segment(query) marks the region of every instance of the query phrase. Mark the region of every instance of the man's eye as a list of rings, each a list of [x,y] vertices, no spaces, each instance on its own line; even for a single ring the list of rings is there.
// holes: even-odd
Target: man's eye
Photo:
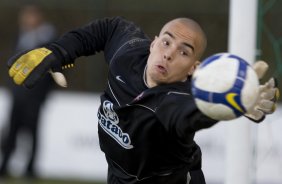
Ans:
[[[187,52],[183,51],[179,52],[181,53],[181,55],[187,56],[188,55]]]
[[[167,41],[163,41],[163,45],[168,46],[169,44],[169,42]]]

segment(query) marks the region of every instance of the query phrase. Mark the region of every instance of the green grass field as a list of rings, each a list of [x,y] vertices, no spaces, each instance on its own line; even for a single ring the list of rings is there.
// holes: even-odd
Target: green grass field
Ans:
[[[0,184],[106,184],[102,182],[93,182],[87,181],[89,182],[83,181],[69,181],[63,180],[41,179],[33,179],[15,178],[4,178],[6,179],[0,178]]]

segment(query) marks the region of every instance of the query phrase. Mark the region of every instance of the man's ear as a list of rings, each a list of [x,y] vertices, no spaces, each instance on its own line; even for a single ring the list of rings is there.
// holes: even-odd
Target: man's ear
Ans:
[[[150,52],[151,50],[154,46],[157,39],[158,39],[158,35],[157,37],[156,35],[150,46]]]
[[[191,68],[188,73],[188,77],[189,76],[193,75],[194,72],[200,64],[201,62],[200,61],[196,61]]]

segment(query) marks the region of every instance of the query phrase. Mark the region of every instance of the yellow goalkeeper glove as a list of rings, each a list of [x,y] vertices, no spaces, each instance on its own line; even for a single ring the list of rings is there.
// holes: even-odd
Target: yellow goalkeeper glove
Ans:
[[[23,85],[28,88],[31,88],[49,71],[57,84],[63,87],[67,86],[66,80],[64,76],[61,72],[61,68],[62,62],[58,58],[58,54],[55,55],[52,50],[45,47],[42,47],[22,53],[16,55],[9,59],[8,64],[9,68],[9,76],[13,79],[15,83],[19,85]]]

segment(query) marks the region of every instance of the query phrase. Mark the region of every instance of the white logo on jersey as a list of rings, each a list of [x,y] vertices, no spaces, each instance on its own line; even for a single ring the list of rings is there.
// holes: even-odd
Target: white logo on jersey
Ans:
[[[117,77],[116,75],[116,79],[125,84],[125,82],[120,78],[122,77],[118,75]]]
[[[99,110],[98,115],[99,122],[98,120],[98,122],[101,127],[101,128],[117,142],[123,147],[126,149],[132,149],[133,147],[131,144],[131,140],[128,134],[123,132],[119,126],[117,124],[119,123],[119,119],[117,115],[113,109],[113,104],[109,101],[105,100],[107,101],[104,101],[102,106],[104,114],[103,116]]]

